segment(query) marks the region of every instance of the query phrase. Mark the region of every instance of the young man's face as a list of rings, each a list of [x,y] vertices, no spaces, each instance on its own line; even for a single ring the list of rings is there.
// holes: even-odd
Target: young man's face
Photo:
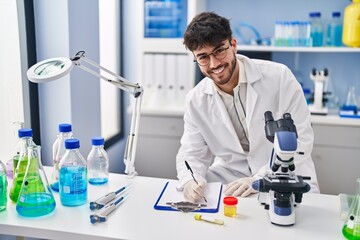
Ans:
[[[207,45],[203,47],[193,51],[194,56],[198,63],[201,71],[204,75],[212,79],[221,89],[226,87],[230,85],[231,87],[236,81],[236,85],[238,79],[235,73],[236,66],[236,39],[232,39],[230,44],[229,40],[225,40],[218,45],[212,46]]]

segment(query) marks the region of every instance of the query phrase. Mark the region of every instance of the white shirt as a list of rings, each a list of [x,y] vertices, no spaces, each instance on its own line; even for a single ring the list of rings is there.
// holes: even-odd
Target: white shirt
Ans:
[[[239,77],[237,86],[233,90],[233,96],[223,91],[214,83],[214,85],[221,97],[224,102],[226,108],[234,127],[240,142],[245,152],[249,152],[248,128],[246,122],[246,99],[247,81],[244,67],[243,62],[238,59],[236,60],[239,65]]]

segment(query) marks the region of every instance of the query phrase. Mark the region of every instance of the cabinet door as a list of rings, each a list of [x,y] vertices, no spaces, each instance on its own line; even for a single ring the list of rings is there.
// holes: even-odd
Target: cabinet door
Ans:
[[[332,194],[336,195],[341,193],[350,194],[354,194],[356,185],[356,178],[360,177],[360,149],[340,147],[328,146],[319,146],[314,146],[312,156],[315,166],[317,174],[320,192],[324,194]]]
[[[144,176],[164,178],[176,179],[177,172],[176,171],[176,156],[180,146],[180,138],[176,138],[159,136],[139,136],[138,143],[137,158],[135,163],[137,172],[140,176]]]
[[[140,176],[158,177],[175,179],[177,174],[176,171],[176,156],[180,146],[180,139],[183,133],[183,126],[184,124],[182,116],[177,117],[159,116],[145,116],[147,115],[141,117],[141,122],[139,130],[139,134],[135,165],[137,171]]]

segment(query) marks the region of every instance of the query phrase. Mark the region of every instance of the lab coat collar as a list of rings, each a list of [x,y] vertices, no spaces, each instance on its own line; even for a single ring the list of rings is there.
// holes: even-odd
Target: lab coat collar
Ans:
[[[248,58],[242,55],[237,55],[238,59],[243,62],[247,81],[248,83],[247,89],[246,112],[246,120],[248,128],[252,127],[251,126],[251,120],[254,109],[257,101],[258,95],[257,91],[253,88],[253,84],[257,81],[260,80],[262,75],[260,71],[257,67],[255,63],[254,63]],[[215,111],[215,115],[220,118],[233,136],[234,138],[238,139],[236,133],[226,109],[224,104],[220,97],[217,93],[217,91],[211,79],[210,78],[206,78],[202,80],[207,82],[202,87],[202,92],[205,94],[212,95],[211,105],[214,105],[214,109],[220,109],[220,113],[216,112]],[[243,149],[242,148],[239,140],[239,149]],[[251,141],[251,136],[249,140]]]

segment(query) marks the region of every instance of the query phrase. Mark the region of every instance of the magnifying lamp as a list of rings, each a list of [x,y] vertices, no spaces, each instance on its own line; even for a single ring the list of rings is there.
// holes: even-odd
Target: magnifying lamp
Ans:
[[[85,57],[85,51],[79,51],[74,57],[70,58],[61,57],[48,59],[35,64],[27,70],[27,76],[30,81],[37,83],[44,83],[58,79],[66,75],[72,70],[74,65],[89,73],[98,77],[114,85],[124,91],[134,96],[135,100],[131,123],[130,130],[127,140],[124,154],[125,172],[127,174],[131,177],[137,175],[134,164],[136,151],[141,105],[142,96],[143,92],[143,88],[137,84],[132,83],[120,76],[99,65],[91,60]],[[107,78],[104,76],[82,64],[86,63],[107,73],[114,77],[114,80]]]

